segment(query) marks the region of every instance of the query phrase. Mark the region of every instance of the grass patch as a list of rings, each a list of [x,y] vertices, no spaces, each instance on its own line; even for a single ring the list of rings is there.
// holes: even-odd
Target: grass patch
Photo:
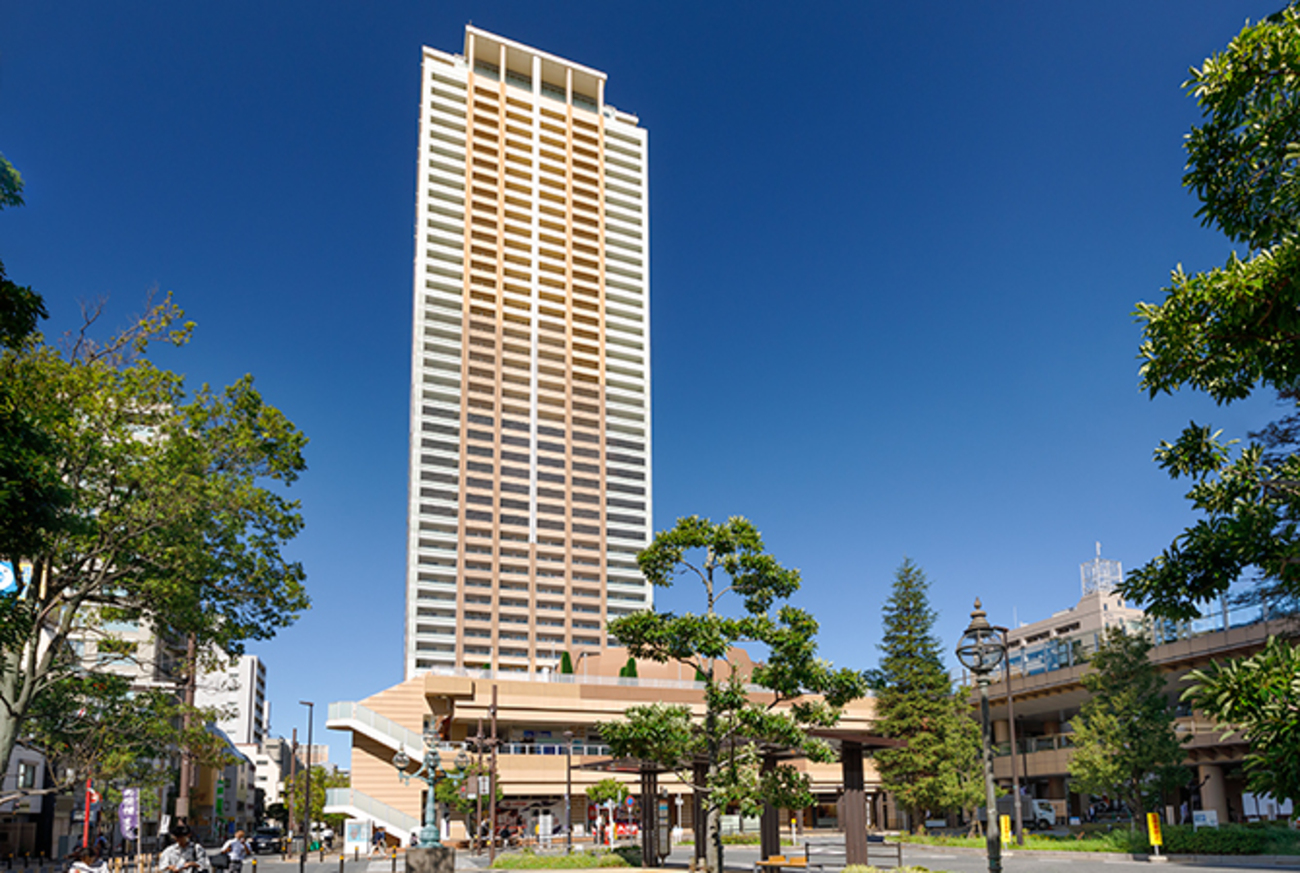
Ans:
[[[761,835],[745,833],[743,834],[723,834],[720,839],[724,845],[761,845]],[[784,846],[791,846],[796,844],[788,837],[781,837],[780,844]]]
[[[1023,849],[1063,851],[1130,853],[1146,851],[1145,834],[1133,839],[1127,830],[1117,830],[1107,833],[1100,833],[1080,839],[1048,835],[1026,834]],[[896,839],[901,842],[950,847],[984,848],[986,844],[985,837],[917,835],[901,834]],[[1014,841],[1003,848],[1011,851],[1020,848]],[[1134,843],[1140,843],[1140,848],[1133,848]]]
[[[625,857],[621,849],[610,852],[594,852],[590,850],[576,851],[571,854],[540,854],[528,848],[521,851],[507,853],[497,857],[491,866],[495,869],[573,869],[634,866]],[[637,864],[639,864],[639,850],[633,847],[637,854]]]
[[[1246,825],[1226,824],[1219,827],[1195,830],[1189,825],[1164,826],[1162,854],[1243,855],[1275,854],[1280,855],[1300,855],[1300,833],[1281,824],[1259,824]],[[1126,827],[1118,827],[1113,830],[1068,836],[1026,834],[1024,849],[1062,851],[1103,852],[1126,854],[1146,854],[1151,852],[1145,827],[1131,831]],[[985,838],[901,834],[896,838],[902,842],[939,846],[981,848],[985,846]],[[1003,848],[1014,851],[1018,846],[1013,843]]]

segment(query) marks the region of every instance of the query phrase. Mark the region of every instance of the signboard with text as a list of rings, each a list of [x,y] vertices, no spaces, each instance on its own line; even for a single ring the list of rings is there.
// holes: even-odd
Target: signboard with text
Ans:
[[[1150,811],[1147,815],[1147,821],[1149,836],[1149,841],[1152,846],[1158,847],[1162,845],[1162,840],[1161,821],[1159,815]]]

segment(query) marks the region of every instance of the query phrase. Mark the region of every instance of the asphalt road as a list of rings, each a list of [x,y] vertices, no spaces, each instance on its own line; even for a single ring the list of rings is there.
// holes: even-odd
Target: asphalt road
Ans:
[[[1122,855],[1102,858],[1049,856],[1012,852],[1002,858],[1005,873],[1121,873],[1125,871],[1194,870],[1198,873],[1240,873],[1248,869],[1300,869],[1300,858],[1290,868],[1242,858],[1242,864],[1233,866],[1177,863],[1156,864]],[[904,846],[903,858],[904,864],[921,866],[937,873],[987,873],[987,862],[982,852],[923,846]],[[842,841],[832,837],[810,838],[812,863],[823,863],[829,872],[841,869],[844,861]],[[759,856],[757,846],[728,846],[724,851],[728,871],[751,871]],[[390,860],[365,859],[355,862],[348,857],[341,873],[392,873]],[[279,856],[259,856],[256,873],[298,873],[299,860],[282,861]],[[339,855],[327,855],[323,864],[314,853],[305,866],[304,873],[340,873]],[[486,855],[475,857],[464,851],[457,851],[456,865],[461,871],[486,868]],[[666,861],[666,867],[684,870],[693,856],[693,846],[681,846]],[[871,863],[882,867],[893,862],[877,855],[872,845]],[[404,858],[399,854],[397,861],[397,873],[405,872]],[[249,865],[245,864],[243,873],[252,873]]]

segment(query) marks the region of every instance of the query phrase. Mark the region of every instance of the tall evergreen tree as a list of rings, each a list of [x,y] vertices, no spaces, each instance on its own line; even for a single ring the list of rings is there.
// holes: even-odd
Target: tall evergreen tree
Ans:
[[[911,826],[920,828],[926,813],[964,807],[970,804],[969,774],[978,767],[978,727],[970,716],[965,696],[956,696],[941,657],[941,644],[932,631],[937,616],[928,601],[929,583],[922,569],[907,558],[896,572],[893,590],[883,609],[884,623],[880,665],[871,677],[876,694],[877,728],[883,736],[907,741],[903,747],[878,751],[874,757],[883,786],[909,814]]]

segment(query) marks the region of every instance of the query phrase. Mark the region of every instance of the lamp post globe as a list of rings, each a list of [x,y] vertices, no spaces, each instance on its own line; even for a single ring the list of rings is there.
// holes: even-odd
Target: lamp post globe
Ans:
[[[969,626],[963,634],[956,651],[957,658],[974,676],[979,689],[981,709],[981,747],[986,799],[985,827],[989,873],[998,873],[1002,870],[1000,831],[997,822],[997,812],[993,770],[990,715],[988,695],[989,676],[1005,661],[1006,651],[1001,632],[990,624],[977,597]]]
[[[971,622],[962,637],[956,652],[959,661],[975,675],[977,681],[987,684],[989,674],[1000,666],[1005,657],[1005,649],[1000,631],[989,623],[979,600],[975,600],[975,608],[971,615]]]

